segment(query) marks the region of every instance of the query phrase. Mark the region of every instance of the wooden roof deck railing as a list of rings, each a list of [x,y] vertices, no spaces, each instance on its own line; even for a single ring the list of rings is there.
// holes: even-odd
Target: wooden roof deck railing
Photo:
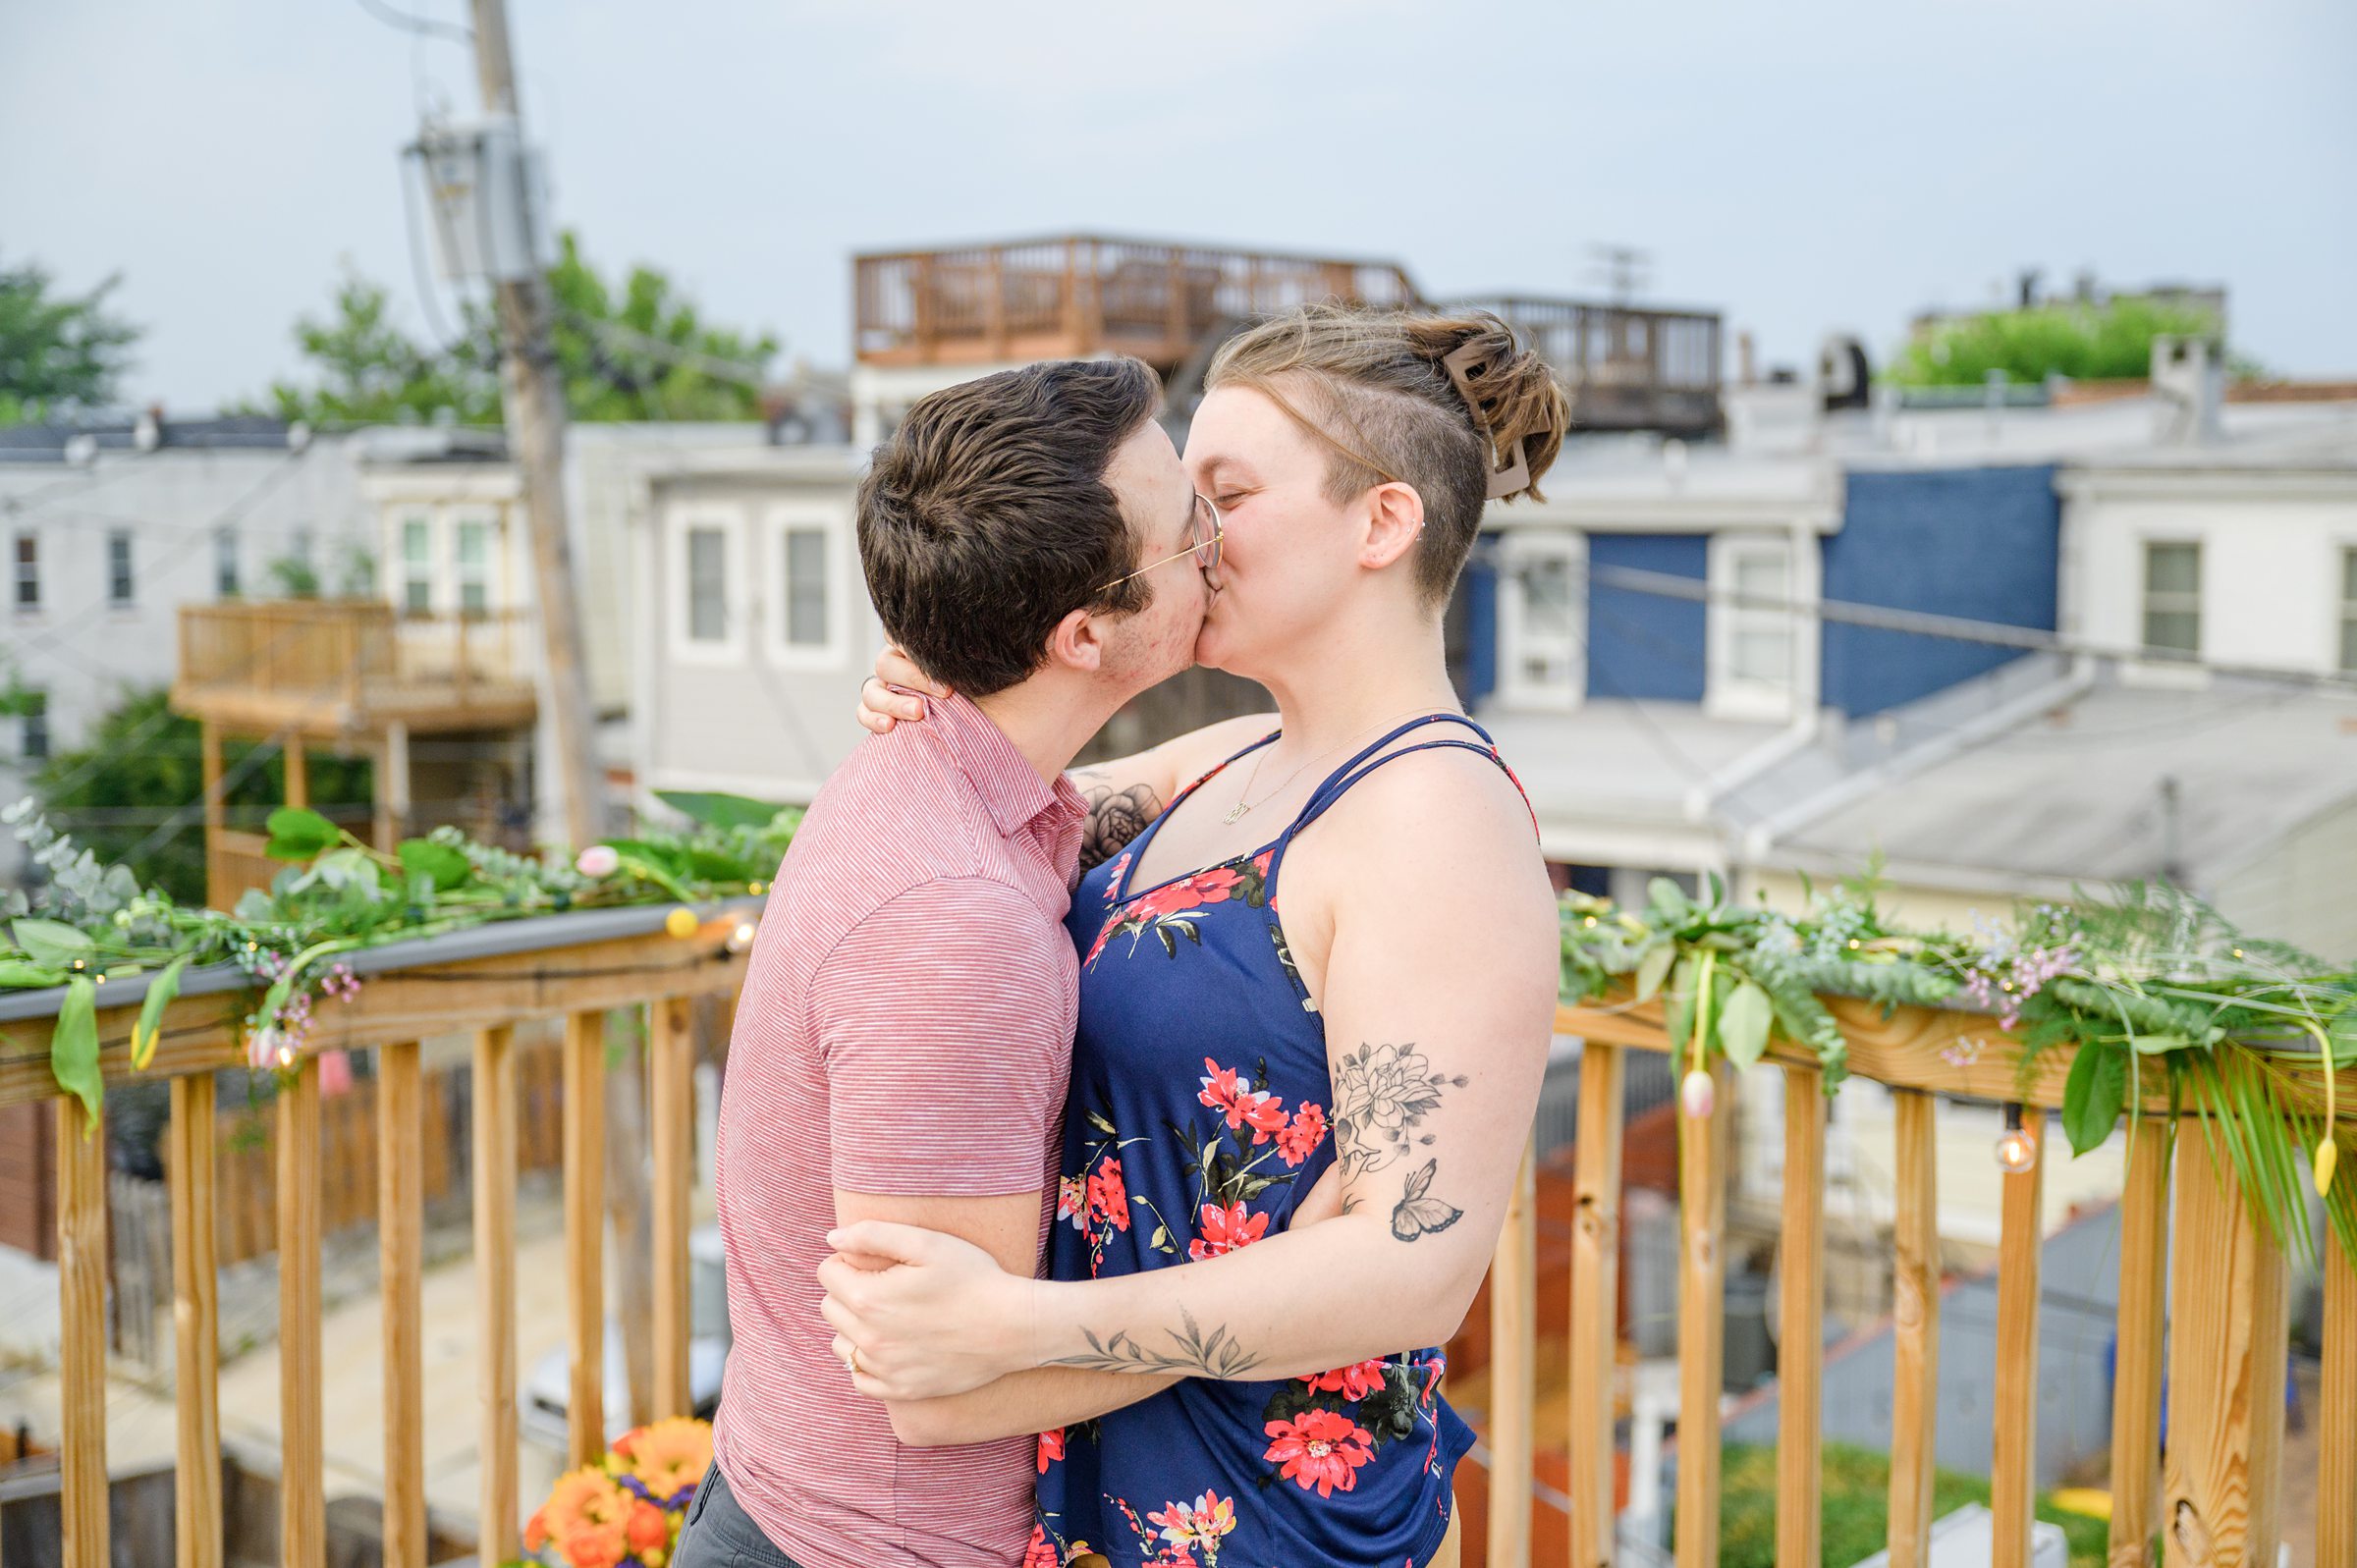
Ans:
[[[1574,427],[1596,430],[1661,430],[1674,434],[1707,434],[1721,425],[1722,321],[1716,312],[1665,309],[1563,298],[1507,296],[1452,301],[1450,307],[1487,309],[1501,316],[1557,370],[1572,397]]]
[[[517,1555],[514,1026],[529,1018],[565,1018],[563,1143],[572,1462],[603,1453],[602,1025],[609,1008],[649,1008],[657,1414],[688,1410],[689,1000],[740,986],[742,927],[758,910],[744,901],[707,907],[689,938],[665,935],[663,907],[598,911],[496,925],[350,955],[368,981],[356,1000],[320,1015],[315,1046],[378,1052],[387,1565],[421,1568],[426,1554],[420,1331],[419,1039],[463,1030],[474,1034],[474,1229],[481,1365],[482,1560]],[[2148,1118],[2133,1148],[2123,1203],[2110,1563],[2145,1565],[2157,1532],[2171,1563],[2272,1568],[2275,1560],[2287,1317],[2284,1256],[2256,1223],[2211,1140]],[[1890,1542],[1894,1566],[1928,1561],[1940,1317],[1933,1135],[1938,1096],[2028,1101],[2033,1138],[2059,1098],[2072,1054],[2051,1049],[2024,1086],[2008,1051],[1942,1052],[1999,1032],[1983,1015],[1830,999],[1858,1075],[1900,1089],[1894,1156],[1898,1267]],[[214,1205],[214,1069],[242,1061],[243,973],[227,967],[188,974],[147,1072],[170,1079],[174,1316],[178,1339],[178,1561],[186,1568],[223,1563]],[[1559,1027],[1587,1041],[1580,1087],[1572,1276],[1567,1333],[1571,1564],[1596,1568],[1612,1562],[1616,1266],[1624,1053],[1668,1049],[1657,1004],[1563,1008]],[[61,1164],[57,1215],[62,1320],[64,1564],[107,1564],[105,1148],[50,1076],[49,1040],[61,992],[0,994],[0,1105],[55,1101]],[[1786,1073],[1778,1561],[1818,1562],[1825,1114],[1815,1059],[1780,1050],[1773,1069]],[[278,1100],[284,1561],[315,1566],[323,1555],[318,1064],[301,1056]],[[1676,1551],[1680,1568],[1716,1568],[1725,1213],[1730,1116],[1723,1110],[1682,1138]],[[1528,1568],[1538,1371],[1533,1212],[1528,1161],[1493,1262],[1488,1551],[1490,1568]],[[2000,1260],[1994,1499],[1998,1568],[2028,1568],[2033,1495],[2042,1161],[2005,1181]],[[2317,1562],[2338,1568],[2357,1560],[2357,1266],[2329,1247]],[[101,993],[101,1070],[110,1082],[131,1078],[130,1036],[145,982],[132,976]],[[2165,1472],[2160,1436],[2165,1316],[2170,1411]]]
[[[864,254],[854,258],[854,350],[870,365],[973,364],[1124,351],[1168,371],[1229,323],[1327,299],[1403,306],[1418,297],[1403,270],[1392,263],[1079,236],[919,251]]]
[[[397,719],[414,729],[460,728],[528,721],[536,704],[528,657],[527,620],[518,611],[410,617],[379,600],[278,600],[192,605],[182,608],[174,707],[234,729],[269,732],[288,727],[330,731],[370,728]]]

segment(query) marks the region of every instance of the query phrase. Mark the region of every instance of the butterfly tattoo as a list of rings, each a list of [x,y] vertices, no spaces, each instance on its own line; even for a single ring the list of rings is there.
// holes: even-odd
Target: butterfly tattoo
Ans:
[[[1412,1242],[1425,1235],[1444,1231],[1461,1217],[1463,1212],[1428,1195],[1437,1170],[1437,1160],[1429,1160],[1406,1178],[1403,1197],[1396,1207],[1392,1218],[1392,1230],[1396,1238],[1403,1242]]]

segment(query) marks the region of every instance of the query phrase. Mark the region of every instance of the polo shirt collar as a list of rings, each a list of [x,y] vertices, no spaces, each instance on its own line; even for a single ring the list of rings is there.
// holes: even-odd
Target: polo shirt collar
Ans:
[[[1032,764],[981,709],[963,696],[928,699],[928,721],[920,730],[937,736],[956,765],[971,780],[987,812],[1002,835],[1012,837],[1047,817],[1051,833],[1085,816],[1086,804],[1067,777],[1060,775],[1052,785],[1042,778]]]

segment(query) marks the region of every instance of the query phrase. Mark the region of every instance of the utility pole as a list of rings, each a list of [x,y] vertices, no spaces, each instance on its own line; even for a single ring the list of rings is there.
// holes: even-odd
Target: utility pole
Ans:
[[[572,562],[563,464],[567,412],[551,341],[551,310],[546,280],[528,268],[522,275],[494,283],[503,347],[502,373],[507,427],[519,464],[532,556],[546,677],[543,699],[549,706],[562,784],[566,838],[575,850],[603,837],[604,790],[582,651],[579,609]],[[484,112],[521,118],[504,0],[472,0],[474,48]]]
[[[567,838],[576,850],[602,836],[604,796],[586,678],[563,480],[563,456],[567,411],[551,340],[551,303],[545,277],[529,266],[494,284],[504,350],[502,367],[508,429],[521,472],[543,634],[546,686],[563,782]],[[644,1199],[646,1151],[643,1062],[634,1045],[625,1048],[621,1068],[602,1074],[606,1121],[604,1218],[612,1228],[631,1424],[650,1420],[653,1381],[651,1218]],[[484,112],[521,119],[504,0],[472,0],[474,43]],[[603,1358],[603,1333],[595,1344],[574,1347],[576,1355]],[[518,199],[528,199],[526,184],[517,182]],[[597,1221],[569,1215],[568,1224]]]

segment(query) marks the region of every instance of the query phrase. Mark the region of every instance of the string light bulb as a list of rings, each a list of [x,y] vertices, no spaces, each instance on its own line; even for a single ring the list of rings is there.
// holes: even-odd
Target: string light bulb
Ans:
[[[2038,1143],[2024,1125],[2022,1104],[2008,1102],[2003,1106],[2005,1128],[1994,1145],[1994,1153],[1997,1163],[2005,1173],[2017,1175],[2026,1173],[2035,1167],[2038,1158]]]
[[[755,925],[749,921],[741,921],[732,931],[725,945],[731,953],[742,953],[751,946],[755,935]]]

